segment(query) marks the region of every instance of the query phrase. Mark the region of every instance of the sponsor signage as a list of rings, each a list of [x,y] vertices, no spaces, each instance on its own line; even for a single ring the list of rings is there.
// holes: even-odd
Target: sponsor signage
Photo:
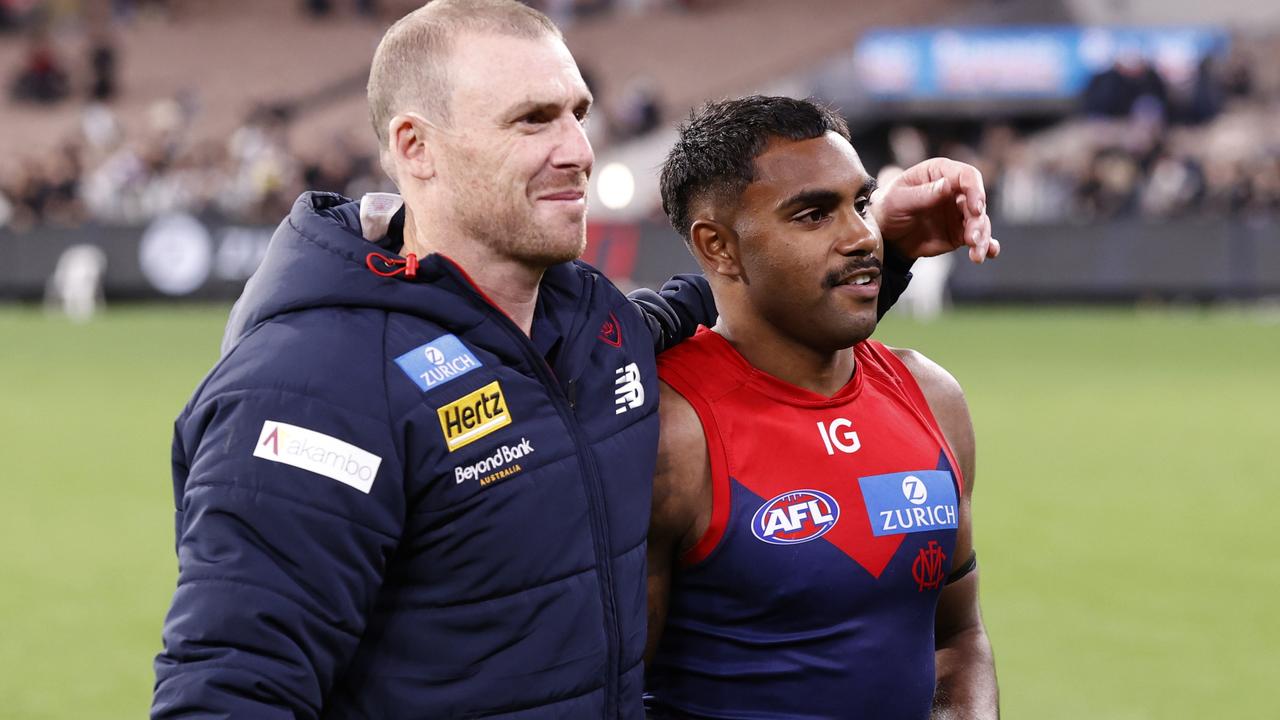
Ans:
[[[495,381],[438,409],[439,422],[449,451],[457,450],[510,424],[512,420],[500,384]]]
[[[288,465],[336,480],[367,494],[371,489],[381,462],[380,457],[337,438],[302,427],[268,419],[264,424],[253,453],[255,457]]]
[[[451,381],[483,365],[474,355],[455,335],[447,334],[433,341],[401,355],[394,360],[399,366],[423,391],[427,391]]]
[[[470,465],[454,467],[454,473],[456,485],[477,478],[481,487],[486,487],[493,483],[521,472],[523,468],[519,461],[527,458],[535,451],[532,442],[523,437],[519,443],[499,447],[493,453]]]
[[[858,479],[874,536],[882,536],[958,528],[958,510],[957,497],[951,474],[946,471],[929,470],[905,472],[863,477]]]
[[[1080,94],[1092,76],[1109,68],[1118,58],[1141,56],[1157,68],[1168,83],[1189,83],[1203,57],[1226,52],[1230,39],[1223,30],[1211,27],[1134,28],[1107,27],[1031,26],[1027,27],[977,27],[874,31],[866,33],[855,49],[854,59],[861,85],[874,97],[887,100],[1035,99],[1070,99]]]
[[[787,545],[807,542],[818,539],[832,528],[838,520],[840,512],[839,506],[833,497],[821,491],[807,489],[787,492],[768,501],[759,508],[752,519],[752,530],[757,539],[770,544]]]

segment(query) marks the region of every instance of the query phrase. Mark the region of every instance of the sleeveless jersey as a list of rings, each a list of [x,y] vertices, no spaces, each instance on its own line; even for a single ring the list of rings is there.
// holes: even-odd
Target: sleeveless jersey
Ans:
[[[719,335],[703,328],[695,337],[659,357],[659,376],[693,405],[705,432],[713,482],[713,510],[709,529],[675,569],[664,633],[655,659],[646,673],[650,706],[658,718],[821,718],[928,719],[935,685],[934,622],[937,601],[952,560],[962,484],[956,464],[921,391],[907,367],[882,344],[868,340],[853,347],[857,367],[852,380],[831,399],[797,387],[755,369]]]

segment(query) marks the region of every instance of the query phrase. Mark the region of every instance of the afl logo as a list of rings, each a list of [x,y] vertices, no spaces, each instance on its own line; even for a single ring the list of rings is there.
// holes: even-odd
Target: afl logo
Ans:
[[[769,544],[786,545],[808,542],[824,535],[835,525],[839,517],[839,506],[832,496],[816,490],[794,490],[778,496],[761,505],[752,520],[752,532],[760,540]]]

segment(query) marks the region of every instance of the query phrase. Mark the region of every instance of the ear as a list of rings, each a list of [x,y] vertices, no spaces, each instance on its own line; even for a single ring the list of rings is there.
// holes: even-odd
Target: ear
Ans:
[[[388,151],[391,163],[399,175],[406,175],[425,181],[436,175],[435,163],[428,135],[428,126],[422,119],[414,114],[405,113],[394,116],[389,123]]]
[[[713,273],[729,279],[739,279],[744,276],[740,258],[740,243],[738,235],[730,228],[718,221],[706,219],[699,219],[693,222],[690,231],[690,243],[695,257],[708,274]]]

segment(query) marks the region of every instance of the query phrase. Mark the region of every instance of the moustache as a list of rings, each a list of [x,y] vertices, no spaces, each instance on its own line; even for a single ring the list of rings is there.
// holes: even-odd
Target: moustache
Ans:
[[[861,270],[874,269],[878,271],[883,267],[881,261],[873,256],[869,255],[865,257],[855,258],[839,269],[831,272],[825,276],[823,284],[825,288],[830,289],[837,286],[850,275]]]

